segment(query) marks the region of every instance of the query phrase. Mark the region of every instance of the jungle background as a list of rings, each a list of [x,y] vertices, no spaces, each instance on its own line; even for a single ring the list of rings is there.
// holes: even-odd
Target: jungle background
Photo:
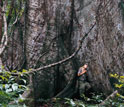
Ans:
[[[88,107],[92,106],[96,107],[98,106],[113,107],[120,107],[124,106],[124,95],[123,89],[124,87],[124,0],[0,0],[0,67],[0,102],[1,106],[13,106],[46,107]],[[85,64],[89,65],[87,71],[85,75],[87,80],[84,80],[90,84],[90,89],[85,89],[84,93],[80,94],[78,89],[79,85],[77,73],[80,67],[81,67]]]

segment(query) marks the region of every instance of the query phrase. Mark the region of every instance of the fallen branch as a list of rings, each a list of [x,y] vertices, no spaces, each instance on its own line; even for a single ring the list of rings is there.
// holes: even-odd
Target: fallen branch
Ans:
[[[101,103],[98,105],[99,107],[105,105],[106,101],[108,101],[110,99],[115,97],[118,92],[118,90],[115,91],[110,95]]]

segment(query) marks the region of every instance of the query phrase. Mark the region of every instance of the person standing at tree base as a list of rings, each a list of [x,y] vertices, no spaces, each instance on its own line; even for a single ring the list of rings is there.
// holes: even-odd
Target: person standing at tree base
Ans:
[[[78,84],[79,94],[80,96],[86,92],[87,90],[91,88],[90,83],[89,85],[89,81],[88,83],[86,79],[86,74],[88,65],[86,63],[85,65],[79,68],[77,75],[79,77],[78,80]]]

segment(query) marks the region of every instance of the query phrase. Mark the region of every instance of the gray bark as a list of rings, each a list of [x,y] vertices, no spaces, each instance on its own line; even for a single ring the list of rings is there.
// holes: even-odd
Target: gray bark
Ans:
[[[102,1],[98,0],[94,0],[75,1],[74,5],[74,9],[72,9],[71,5],[72,5],[71,1],[65,0],[67,1],[50,1],[48,0],[44,2],[45,1],[33,1],[29,0],[29,9],[28,14],[29,18],[28,22],[32,22],[28,25],[32,25],[33,26],[28,26],[27,33],[28,31],[27,36],[30,35],[27,39],[27,45],[28,43],[27,49],[29,54],[27,54],[28,61],[26,61],[31,63],[31,62],[35,63],[35,61],[31,61],[28,59],[33,57],[33,58],[37,57],[40,53],[40,48],[44,53],[43,48],[43,43],[48,46],[47,44],[50,43],[50,39],[51,41],[54,37],[62,35],[58,38],[62,38],[66,49],[66,55],[69,55],[74,51],[83,35],[88,29],[95,20],[97,22],[95,29],[91,32],[89,37],[86,39],[82,45],[82,48],[76,57],[75,61],[79,63],[76,63],[77,68],[82,65],[86,63],[88,63],[89,68],[88,73],[88,78],[92,86],[95,89],[105,92],[110,92],[112,91],[108,75],[109,71],[112,72],[118,72],[121,74],[123,74],[124,67],[123,69],[124,62],[123,57],[124,46],[123,37],[124,39],[123,32],[123,26],[121,18],[120,9],[118,8],[119,0],[104,0]],[[50,59],[51,63],[56,61],[57,55],[57,48],[59,52],[60,56],[62,56],[62,52],[57,47],[57,41],[56,43],[56,47],[52,47],[53,50],[49,53],[48,53],[40,60],[45,64],[49,64],[46,62]],[[39,45],[38,44],[36,49],[35,45],[37,42],[32,39],[38,36],[38,31],[40,31],[41,38],[40,45]],[[64,67],[66,71],[71,71],[76,69],[73,64],[74,68],[70,67],[71,66]],[[81,30],[80,32],[78,25],[76,24],[81,24]],[[38,25],[38,24],[35,23],[40,23],[40,19],[42,23]],[[49,25],[50,30],[46,29],[48,28],[48,23]],[[32,53],[36,53],[34,57]],[[49,33],[49,36],[47,32],[51,32],[52,34]],[[73,63],[72,59],[70,63]],[[61,70],[59,70],[61,75]],[[49,74],[47,71],[45,73]],[[49,71],[52,73],[52,70]],[[73,11],[73,15],[72,17],[72,13]],[[73,20],[72,22],[70,21]],[[48,55],[49,57],[46,56]],[[53,87],[53,82],[52,85]]]
[[[33,76],[34,92],[34,96],[37,98],[45,98],[52,97],[62,90],[68,83],[68,81],[71,81],[73,77],[72,75],[77,71],[79,67],[86,63],[88,63],[89,68],[87,73],[90,84],[94,90],[101,91],[107,94],[112,91],[112,89],[109,80],[108,74],[111,72],[116,72],[123,76],[124,66],[124,34],[121,10],[118,6],[120,2],[119,0],[77,0],[72,3],[73,0],[27,0],[26,27],[26,33],[25,37],[26,49],[26,60],[27,64],[26,65],[27,69],[36,68],[56,62],[70,55],[75,51],[80,41],[83,36],[89,29],[92,24],[96,22],[95,28],[91,31],[89,36],[83,42],[81,50],[78,53],[75,58],[70,60],[70,61],[52,68],[43,70]],[[19,50],[16,50],[17,54],[18,55]]]
[[[96,20],[97,24],[95,29],[91,33],[89,37],[85,40],[80,51],[77,56],[77,58],[80,63],[80,64],[87,63],[88,63],[89,67],[88,75],[89,79],[94,86],[95,89],[105,91],[103,92],[111,91],[110,83],[109,82],[108,77],[108,73],[118,73],[122,75],[123,75],[124,67],[124,58],[123,60],[124,53],[123,55],[124,47],[124,43],[123,38],[124,40],[123,31],[124,33],[123,26],[122,17],[120,13],[120,9],[118,8],[119,0],[104,0],[102,1],[98,0],[94,0],[86,7],[79,12],[81,13],[76,15],[79,17],[79,23],[81,23],[83,24],[82,33],[85,32],[86,32],[87,28],[92,24],[92,22]],[[80,36],[78,31],[76,34],[78,35],[72,37],[72,41],[74,48],[76,47],[81,37]]]

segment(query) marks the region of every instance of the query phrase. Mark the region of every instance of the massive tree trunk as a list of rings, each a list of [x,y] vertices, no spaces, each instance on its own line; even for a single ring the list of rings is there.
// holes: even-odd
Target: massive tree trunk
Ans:
[[[110,72],[113,73],[118,73],[122,75],[123,75],[124,67],[124,53],[123,55],[124,49],[124,38],[123,31],[124,33],[123,26],[122,17],[120,8],[118,7],[120,2],[118,1],[120,0],[87,0],[89,1],[84,0],[84,8],[79,12],[81,13],[77,12],[77,16],[79,20],[79,23],[82,23],[82,33],[86,32],[88,28],[94,22],[92,21],[96,21],[96,25],[95,29],[91,32],[89,36],[84,42],[82,45],[82,49],[80,51],[77,56],[77,58],[80,63],[80,64],[87,63],[88,63],[89,67],[88,75],[89,79],[89,80],[94,87],[94,89],[101,90],[104,92],[108,92],[111,91],[108,75]],[[77,45],[81,37],[80,36],[78,31],[72,38],[73,47],[74,49]]]
[[[62,59],[64,55],[67,56],[71,54],[76,48],[80,40],[85,32],[87,32],[91,25],[96,21],[96,26],[90,34],[83,43],[80,51],[76,57],[75,62],[72,60],[70,61],[72,66],[68,65],[69,66],[64,67],[66,72],[70,72],[73,70],[77,70],[78,67],[83,65],[84,63],[88,63],[89,68],[88,73],[88,78],[91,84],[94,89],[101,90],[106,93],[110,92],[112,91],[108,75],[109,71],[112,72],[116,72],[123,73],[124,60],[123,59],[124,44],[123,39],[123,26],[121,18],[120,9],[118,8],[119,0],[102,0],[104,1],[96,0],[86,0],[68,1],[70,0],[62,1],[50,0],[42,1],[38,0],[32,1],[34,0],[28,0],[28,11],[27,18],[28,16],[27,25],[27,54],[27,62],[28,68],[33,67],[36,63],[40,56],[44,53],[46,48],[50,45],[49,51],[40,59],[40,64],[41,66],[49,64]],[[55,79],[54,76],[56,74],[56,78],[64,73],[64,71],[60,68],[64,66],[60,65],[54,68],[42,71],[39,77],[43,79],[43,82],[37,82],[38,84],[40,83],[43,88],[44,79],[45,78],[47,82],[49,77],[52,84],[44,83],[49,87],[53,89]],[[49,42],[55,39],[54,43]],[[35,80],[39,80],[37,75]],[[63,55],[62,51],[66,52]],[[60,81],[64,83],[63,79]],[[58,81],[61,79],[59,77]]]
[[[62,3],[58,1],[44,0],[45,1],[37,0],[28,0],[27,22],[26,39],[26,49],[27,67],[28,69],[33,68],[37,68],[41,66],[47,65],[58,61],[69,55],[63,44],[64,44],[62,40],[61,39],[63,27],[65,26],[64,23],[67,23],[66,26],[69,26],[69,20],[67,15],[67,20],[61,19],[65,17],[60,15],[65,14],[63,10],[63,6],[67,7],[66,6],[66,3]],[[72,65],[72,63],[65,63],[67,64],[59,65],[57,66],[52,68],[43,70],[33,76],[34,86],[34,94],[36,98],[41,97],[45,98],[52,97],[64,88],[71,77]],[[72,4],[69,1],[70,5]],[[66,76],[67,78],[64,77]]]
[[[83,37],[85,33],[89,30],[93,23],[96,22],[95,26],[84,41],[81,48],[76,57],[67,62],[48,69],[45,69],[33,75],[33,80],[34,98],[49,98],[54,96],[64,89],[64,87],[71,81],[69,80],[74,80],[73,75],[77,71],[79,67],[86,63],[88,63],[89,68],[87,73],[89,82],[94,90],[101,91],[107,94],[112,91],[108,76],[109,72],[115,72],[123,74],[124,68],[124,53],[123,55],[124,49],[124,39],[123,20],[122,22],[123,17],[121,13],[121,9],[118,7],[121,1],[117,0],[59,0],[27,0],[26,27],[25,43],[26,43],[25,47],[26,61],[26,68],[28,69],[32,68],[36,68],[56,62],[65,58],[72,54],[76,49],[80,41]],[[74,88],[76,84],[76,79],[73,85],[69,85]],[[16,60],[13,60],[13,62],[16,66]],[[20,53],[18,49],[16,55]],[[24,47],[22,47],[21,50],[22,51]],[[9,59],[8,61],[13,59]]]

